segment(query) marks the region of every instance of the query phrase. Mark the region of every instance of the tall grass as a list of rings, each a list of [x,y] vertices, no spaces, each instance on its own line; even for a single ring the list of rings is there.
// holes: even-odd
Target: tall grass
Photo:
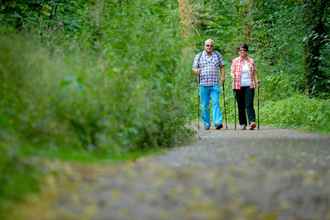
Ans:
[[[130,4],[120,12],[118,16],[111,14],[108,22],[103,23],[105,37],[98,40],[102,47],[98,51],[89,52],[80,45],[68,52],[64,49],[57,48],[52,54],[34,39],[23,37],[18,36],[2,37],[0,45],[2,52],[0,56],[2,82],[1,87],[1,94],[4,98],[1,102],[3,119],[9,118],[16,130],[22,138],[33,141],[56,145],[60,144],[72,147],[98,148],[103,149],[122,147],[127,148],[149,146],[166,146],[173,145],[179,130],[183,128],[186,121],[181,119],[187,114],[184,104],[188,96],[184,92],[186,88],[182,87],[185,83],[180,75],[186,74],[187,68],[182,69],[181,53],[182,43],[179,36],[178,19],[175,15],[173,9],[160,9],[150,2],[150,7],[139,7],[134,10],[135,4]],[[154,19],[148,19],[142,13],[147,13]],[[153,10],[163,10],[158,14],[154,14]]]
[[[41,37],[30,31],[17,34],[7,29],[5,35],[0,36],[0,135],[4,141],[0,141],[0,166],[2,189],[0,197],[6,199],[18,197],[29,191],[35,178],[34,172],[27,172],[22,176],[31,177],[31,184],[27,184],[26,190],[14,192],[21,185],[16,170],[32,170],[35,166],[26,165],[26,158],[22,158],[19,153],[32,146],[36,155],[41,151],[59,151],[64,148],[66,152],[82,151],[94,153],[110,158],[133,150],[160,147],[170,147],[186,138],[192,132],[185,127],[189,119],[191,102],[190,95],[191,60],[184,60],[181,55],[185,43],[181,40],[179,21],[176,1],[144,1],[140,0],[116,5],[113,1],[104,1],[101,6],[91,9],[91,13],[81,13],[92,17],[83,17],[84,25],[69,41],[65,32],[44,33]],[[95,21],[95,16],[103,19]],[[9,171],[6,167],[13,167]]]

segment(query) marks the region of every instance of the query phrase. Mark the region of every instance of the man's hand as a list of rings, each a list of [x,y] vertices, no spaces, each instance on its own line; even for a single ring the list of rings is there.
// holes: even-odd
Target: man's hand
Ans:
[[[193,69],[193,73],[198,76],[199,75],[200,75],[201,70],[196,68],[197,69]]]
[[[262,85],[261,84],[261,80],[256,80],[257,87],[258,86]]]
[[[225,82],[225,79],[223,78],[221,78],[221,85],[223,86]]]

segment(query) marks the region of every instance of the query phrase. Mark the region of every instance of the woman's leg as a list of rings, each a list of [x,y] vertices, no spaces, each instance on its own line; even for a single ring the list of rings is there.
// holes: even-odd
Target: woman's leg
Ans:
[[[245,94],[245,99],[246,107],[248,118],[249,124],[255,122],[255,118],[256,118],[255,114],[254,105],[254,96],[255,94],[254,89],[248,88],[247,87]]]
[[[245,92],[243,87],[239,90],[235,90],[236,94],[236,98],[238,106],[239,120],[239,124],[242,125],[247,125],[246,113],[245,108],[245,100],[244,96]]]

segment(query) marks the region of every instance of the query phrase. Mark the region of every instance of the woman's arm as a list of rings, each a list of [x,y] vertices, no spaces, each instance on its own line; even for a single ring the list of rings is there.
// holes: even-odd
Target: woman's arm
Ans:
[[[232,79],[234,79],[234,75],[235,67],[234,60],[232,60],[231,69],[231,74],[230,72]]]
[[[256,86],[259,86],[260,84],[260,80],[258,79],[258,75],[256,70],[256,66],[254,62],[253,64],[254,68],[253,67],[254,72],[253,77],[254,75],[254,79]]]

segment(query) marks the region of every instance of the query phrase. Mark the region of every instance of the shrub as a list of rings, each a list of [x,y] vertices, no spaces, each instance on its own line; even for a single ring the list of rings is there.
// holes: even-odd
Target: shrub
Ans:
[[[119,5],[109,1],[93,11],[99,16],[104,15],[106,19],[101,19],[96,26],[86,17],[81,25],[85,25],[76,37],[78,42],[63,41],[60,46],[55,44],[45,48],[44,35],[41,40],[29,32],[24,36],[10,35],[1,39],[0,47],[2,51],[0,58],[1,96],[5,97],[0,103],[2,115],[11,118],[12,126],[20,137],[36,145],[51,146],[69,146],[74,148],[97,149],[115,151],[141,147],[171,146],[188,132],[184,128],[189,116],[187,107],[190,103],[188,89],[189,79],[184,76],[191,69],[181,57],[182,41],[179,34],[179,21],[176,5],[173,1],[160,2],[148,1],[143,4],[132,2]],[[94,28],[98,28],[103,34],[94,39]],[[61,40],[61,31],[56,34]],[[89,13],[83,13],[85,17]]]
[[[264,123],[271,124],[283,127],[292,127],[303,128],[309,130],[314,130],[325,132],[329,132],[330,130],[329,119],[330,121],[330,101],[326,100],[312,99],[305,96],[300,95],[296,95],[279,101],[274,101],[266,102],[262,108],[260,113],[262,116],[262,122]]]
[[[23,197],[25,193],[35,190],[38,171],[35,164],[27,163],[30,159],[21,155],[28,151],[34,155],[43,155],[43,152],[72,152],[71,158],[75,152],[85,152],[111,158],[124,154],[128,151],[144,148],[163,147],[170,147],[183,140],[191,132],[185,127],[191,115],[189,111],[192,104],[190,99],[191,59],[182,58],[182,49],[185,43],[181,40],[179,20],[176,1],[171,0],[165,1],[142,0],[121,2],[115,1],[102,1],[97,3],[67,0],[68,4],[47,1],[39,2],[37,8],[32,8],[32,3],[5,4],[0,11],[1,22],[0,33],[0,97],[0,174],[0,211],[6,200],[12,200]],[[50,11],[51,15],[42,12],[43,8]],[[19,13],[19,20],[11,15]],[[21,184],[24,177],[26,184]]]

